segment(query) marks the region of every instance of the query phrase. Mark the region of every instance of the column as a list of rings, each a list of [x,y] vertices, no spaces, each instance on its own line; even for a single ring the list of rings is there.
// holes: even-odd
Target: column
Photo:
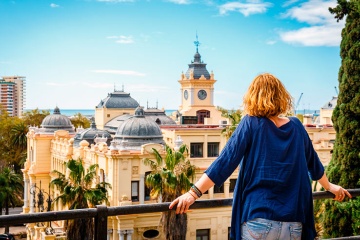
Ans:
[[[120,240],[124,240],[125,239],[124,236],[126,234],[126,230],[118,230],[119,238]]]
[[[211,92],[210,96],[211,94],[211,105],[214,105],[214,90],[212,87]]]
[[[24,206],[25,208],[29,207],[29,196],[28,198],[29,193],[28,189],[29,183],[29,179],[26,179],[25,177],[24,182]]]
[[[35,212],[34,205],[34,197],[31,193],[30,195],[30,213],[34,213]],[[30,191],[31,192],[31,191],[35,191],[35,184],[31,184]]]
[[[139,198],[140,204],[144,204],[145,194],[145,176],[144,174],[140,174],[139,190]]]
[[[132,235],[134,231],[135,230],[128,230],[126,231],[127,233],[127,240],[132,240]]]
[[[113,231],[112,229],[108,229],[107,232],[107,240],[110,240],[110,237]]]
[[[229,196],[229,192],[230,182],[228,178],[224,183],[224,196],[225,198],[229,198],[230,194]]]

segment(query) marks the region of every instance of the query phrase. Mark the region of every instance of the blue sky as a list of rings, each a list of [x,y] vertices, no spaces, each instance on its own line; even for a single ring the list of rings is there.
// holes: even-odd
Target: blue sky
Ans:
[[[340,65],[339,48],[344,21],[337,22],[328,11],[328,6],[336,6],[336,1],[318,0],[302,1],[298,0],[278,1],[254,0],[227,1],[197,0],[21,0],[0,0],[0,33],[0,76],[18,75],[27,77],[26,108],[52,109],[57,105],[61,109],[92,109],[115,88],[121,91],[122,87],[144,106],[155,107],[157,101],[159,108],[177,109],[181,99],[179,79],[182,71],[186,71],[196,51],[194,44],[197,32],[200,43],[199,51],[209,71],[214,71],[216,81],[214,101],[215,105],[231,109],[240,107],[243,95],[252,79],[259,73],[270,72],[276,75],[285,85],[296,101],[303,92],[298,109],[319,109],[336,94],[334,87],[338,85],[337,77]]]

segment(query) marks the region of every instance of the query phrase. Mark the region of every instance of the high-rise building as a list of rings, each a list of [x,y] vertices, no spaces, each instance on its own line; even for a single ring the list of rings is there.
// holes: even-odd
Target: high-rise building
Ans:
[[[22,76],[3,76],[0,80],[0,103],[4,109],[8,112],[10,116],[18,116],[18,117],[22,116],[25,105],[26,82],[26,78]]]

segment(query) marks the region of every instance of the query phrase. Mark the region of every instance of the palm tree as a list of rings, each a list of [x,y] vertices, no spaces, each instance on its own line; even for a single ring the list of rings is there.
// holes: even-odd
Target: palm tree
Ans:
[[[96,206],[105,202],[109,206],[109,202],[107,196],[107,189],[111,187],[109,183],[103,182],[94,185],[95,180],[97,177],[96,172],[97,174],[98,164],[91,165],[86,172],[83,163],[81,159],[73,160],[75,159],[71,159],[65,164],[69,171],[69,176],[66,176],[62,173],[57,171],[53,171],[59,176],[52,180],[51,184],[56,186],[60,191],[60,195],[54,199],[56,202],[61,200],[62,204],[68,206],[69,210],[76,209],[82,209]],[[93,219],[88,218],[86,219],[78,219],[70,220],[67,225],[67,239],[82,240],[93,240],[94,234]]]
[[[50,114],[51,113],[47,110],[40,110],[37,108],[32,110],[24,112],[22,118],[25,123],[26,126],[40,126],[44,118]]]
[[[218,110],[222,112],[222,117],[228,118],[230,121],[230,125],[228,125],[222,130],[222,134],[226,137],[227,141],[231,136],[235,130],[238,124],[240,123],[241,119],[241,110],[229,110],[219,107],[218,106]]]
[[[164,159],[156,149],[153,149],[153,153],[155,157],[155,160],[148,159],[144,159],[144,164],[150,167],[152,171],[146,178],[145,182],[148,187],[151,188],[150,196],[155,199],[160,199],[164,202],[168,202],[172,201],[190,189],[195,173],[195,166],[190,163],[190,161],[185,159],[185,153],[187,154],[188,150],[186,145],[182,145],[178,151],[173,151],[169,146],[165,146],[166,154]],[[168,240],[185,240],[186,236],[187,222],[187,214],[176,215],[175,211],[169,211],[167,212],[163,212],[161,220],[165,237]]]
[[[14,173],[14,171],[7,167],[3,168],[0,174],[0,216],[4,207],[5,209],[5,215],[9,215],[9,208],[12,207],[14,208],[19,202],[22,197],[22,193],[23,187],[22,182],[21,175]],[[7,225],[5,228],[5,233],[9,233],[9,228]]]
[[[85,128],[83,129],[89,128],[91,123],[89,119],[81,114],[82,113],[77,113],[70,119],[75,128],[79,128],[80,127]]]

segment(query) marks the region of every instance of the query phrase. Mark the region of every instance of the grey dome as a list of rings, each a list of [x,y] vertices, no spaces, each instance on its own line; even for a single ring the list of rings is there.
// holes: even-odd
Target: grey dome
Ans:
[[[130,98],[130,94],[123,91],[116,91],[116,89],[113,93],[109,93],[107,97],[104,99],[100,101],[100,103],[95,107],[98,108],[105,108],[103,107],[110,108],[131,109],[134,109],[139,106],[139,104],[136,100],[131,97]]]
[[[74,128],[70,120],[67,116],[63,115],[61,115],[60,110],[57,106],[54,110],[53,114],[46,116],[43,120],[41,126],[41,130],[39,130],[43,133],[52,133],[58,130],[65,130],[70,132],[68,133],[75,133]]]
[[[135,111],[135,115],[140,113],[144,115],[146,119],[156,123],[158,125],[176,125],[176,122],[168,116],[166,114],[164,110],[160,110],[155,108],[151,108],[149,109],[145,109]],[[133,115],[125,114],[126,115],[121,115],[114,118],[105,124],[104,129],[108,131],[111,134],[115,134],[117,130],[123,123],[125,121],[129,119],[134,117]]]
[[[338,98],[336,95],[336,97],[334,96],[331,100],[324,105],[321,109],[334,109],[336,107]]]
[[[198,51],[197,51],[194,56],[194,62],[193,60],[191,64],[188,64],[189,67],[186,73],[185,72],[185,76],[189,79],[191,72],[193,72],[194,79],[199,79],[203,74],[206,79],[210,79],[210,75],[207,69],[206,68],[206,64],[201,61],[201,56]]]
[[[76,134],[74,138],[73,146],[78,147],[80,142],[83,140],[85,140],[90,144],[94,144],[92,143],[96,142],[96,138],[99,138],[105,141],[109,147],[111,140],[112,142],[112,138],[109,132],[105,130],[103,130],[97,129],[96,125],[94,121],[92,121],[90,128],[84,130],[79,133]]]
[[[140,149],[141,145],[149,143],[155,143],[164,144],[162,133],[160,127],[155,122],[148,119],[144,117],[144,111],[142,107],[138,107],[135,111],[135,115],[132,117],[124,121],[119,127],[114,138],[116,142],[123,145],[119,147],[134,149]],[[126,146],[123,144],[126,143]]]

